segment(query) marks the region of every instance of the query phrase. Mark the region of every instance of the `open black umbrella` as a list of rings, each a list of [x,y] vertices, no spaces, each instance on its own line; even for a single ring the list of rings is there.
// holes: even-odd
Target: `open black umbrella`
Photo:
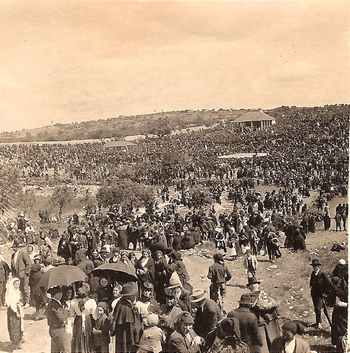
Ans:
[[[75,266],[63,265],[58,267],[54,267],[46,271],[42,276],[39,281],[37,286],[45,289],[46,290],[55,286],[59,286],[60,287],[64,286],[68,286],[75,282],[81,281],[85,281],[86,275],[81,269]]]
[[[137,277],[134,266],[129,266],[121,262],[116,263],[111,263],[103,264],[92,270],[91,273],[95,276],[108,275],[112,280],[116,281],[121,284],[128,282],[137,281]]]

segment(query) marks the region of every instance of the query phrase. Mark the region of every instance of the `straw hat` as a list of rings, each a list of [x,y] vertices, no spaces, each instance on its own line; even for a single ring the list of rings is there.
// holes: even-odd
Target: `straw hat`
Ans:
[[[190,301],[194,303],[199,302],[203,300],[207,297],[207,292],[204,288],[204,290],[200,289],[196,289],[198,290],[194,290],[192,295],[190,297]]]

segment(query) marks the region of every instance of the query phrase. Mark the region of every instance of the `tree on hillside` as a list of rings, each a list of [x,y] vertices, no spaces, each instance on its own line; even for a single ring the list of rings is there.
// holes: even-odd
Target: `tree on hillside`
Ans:
[[[126,181],[113,185],[107,185],[100,187],[97,193],[96,198],[98,202],[99,206],[107,207],[111,205],[126,206],[131,206],[135,208],[143,207],[147,207],[151,203],[155,201],[155,193],[154,188],[140,184],[130,181]]]
[[[136,171],[134,166],[132,165],[123,165],[115,168],[115,169],[113,172],[113,174],[121,180],[131,180],[135,179]]]
[[[36,203],[36,197],[34,191],[26,191],[21,197],[20,203],[22,208],[23,212],[29,216],[30,216],[31,213]]]
[[[172,128],[169,122],[169,119],[165,118],[160,118],[157,120],[148,122],[147,127],[148,134],[151,134],[156,135],[160,137],[171,134]]]
[[[72,191],[65,185],[61,186],[56,186],[51,197],[50,203],[53,205],[57,205],[59,208],[59,218],[61,219],[63,209],[71,202],[74,196],[73,195]]]
[[[191,161],[191,157],[186,153],[181,153],[169,151],[165,151],[161,156],[162,160],[162,164],[163,166],[172,167],[179,165],[183,166],[184,167]]]
[[[82,206],[87,214],[91,214],[96,207],[96,197],[88,194],[86,194],[80,201],[82,205]]]
[[[22,189],[22,183],[20,177],[20,173],[19,169],[14,167],[8,166],[1,166],[0,171],[0,209],[4,209],[11,208],[18,206],[22,195],[23,194]]]
[[[204,186],[195,186],[190,189],[190,194],[191,206],[195,208],[202,209],[202,208],[212,204],[213,202],[213,198],[212,198],[208,189],[203,187]]]

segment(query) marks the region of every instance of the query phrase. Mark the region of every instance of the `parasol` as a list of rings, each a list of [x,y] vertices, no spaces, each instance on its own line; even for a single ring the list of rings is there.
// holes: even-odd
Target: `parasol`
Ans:
[[[64,286],[68,286],[75,282],[81,281],[85,281],[86,275],[81,269],[75,266],[65,265],[60,266],[52,268],[45,272],[40,279],[37,286],[45,289],[46,290],[55,286],[59,286],[60,287]]]
[[[99,266],[91,271],[91,274],[95,276],[108,275],[112,280],[116,281],[121,284],[124,283],[132,281],[137,281],[137,277],[134,266],[129,266],[121,262],[116,262],[118,263],[109,263],[103,264]]]

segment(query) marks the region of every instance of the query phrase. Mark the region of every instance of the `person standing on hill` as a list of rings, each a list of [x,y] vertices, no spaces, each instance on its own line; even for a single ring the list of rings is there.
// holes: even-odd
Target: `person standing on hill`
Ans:
[[[313,259],[310,265],[313,267],[313,271],[311,275],[310,282],[310,289],[316,317],[316,321],[313,327],[317,328],[322,321],[321,316],[321,309],[323,308],[326,315],[325,298],[330,292],[332,287],[331,282],[325,273],[321,272],[320,269],[321,264],[318,259]]]
[[[338,231],[338,228],[340,232],[341,230],[341,223],[342,217],[340,213],[338,212],[337,212],[334,218],[335,220],[335,231]]]
[[[210,331],[214,330],[217,324],[223,317],[220,309],[217,303],[207,297],[207,291],[199,289],[194,291],[190,298],[192,305],[192,311],[194,308],[196,312],[195,316],[193,329],[195,330],[196,334],[201,337],[205,338]]]
[[[255,255],[252,255],[251,250],[248,249],[246,252],[246,256],[244,259],[244,265],[246,272],[248,275],[248,277],[250,273],[252,277],[255,277],[257,269],[258,269],[258,263],[257,259]]]
[[[224,258],[221,253],[217,253],[213,255],[214,263],[209,268],[207,277],[211,280],[210,291],[210,299],[211,299],[218,303],[219,297],[220,295],[222,301],[226,293],[226,282],[230,280],[232,276],[228,268],[224,263]]]
[[[12,276],[19,278],[20,282],[20,290],[22,295],[22,299],[24,306],[29,305],[29,278],[31,270],[31,261],[27,252],[26,248],[20,248],[20,245],[15,239],[12,246],[14,252],[11,257],[11,268]]]
[[[3,307],[5,304],[6,282],[7,283],[9,276],[9,275],[11,271],[10,267],[7,262],[2,255],[2,252],[0,252],[0,307]]]
[[[262,341],[261,352],[269,352],[272,342],[275,338],[280,336],[281,330],[278,321],[277,302],[266,293],[259,289],[260,281],[255,277],[249,277],[247,286],[250,291],[251,304],[250,311],[256,315],[258,322],[258,331]]]
[[[242,295],[239,303],[239,307],[235,309],[228,313],[227,318],[236,318],[239,322],[239,328],[241,340],[249,346],[249,353],[261,353],[261,347],[263,344],[258,329],[258,321],[256,316],[250,311],[251,303],[251,297],[249,293]]]
[[[46,312],[47,314],[47,321],[49,328],[49,334],[51,338],[51,353],[68,352],[70,351],[69,343],[69,337],[65,327],[67,323],[68,317],[68,310],[61,301],[62,300],[63,292],[60,287],[54,287],[49,290],[49,292],[51,295],[51,299],[47,306]]]
[[[324,224],[324,230],[326,231],[330,229],[331,225],[331,217],[330,217],[328,212],[326,212],[323,218]]]
[[[14,349],[19,349],[23,338],[23,309],[21,299],[20,284],[20,280],[15,277],[8,282],[6,292],[5,301],[7,308],[7,326],[10,339],[12,343]]]

